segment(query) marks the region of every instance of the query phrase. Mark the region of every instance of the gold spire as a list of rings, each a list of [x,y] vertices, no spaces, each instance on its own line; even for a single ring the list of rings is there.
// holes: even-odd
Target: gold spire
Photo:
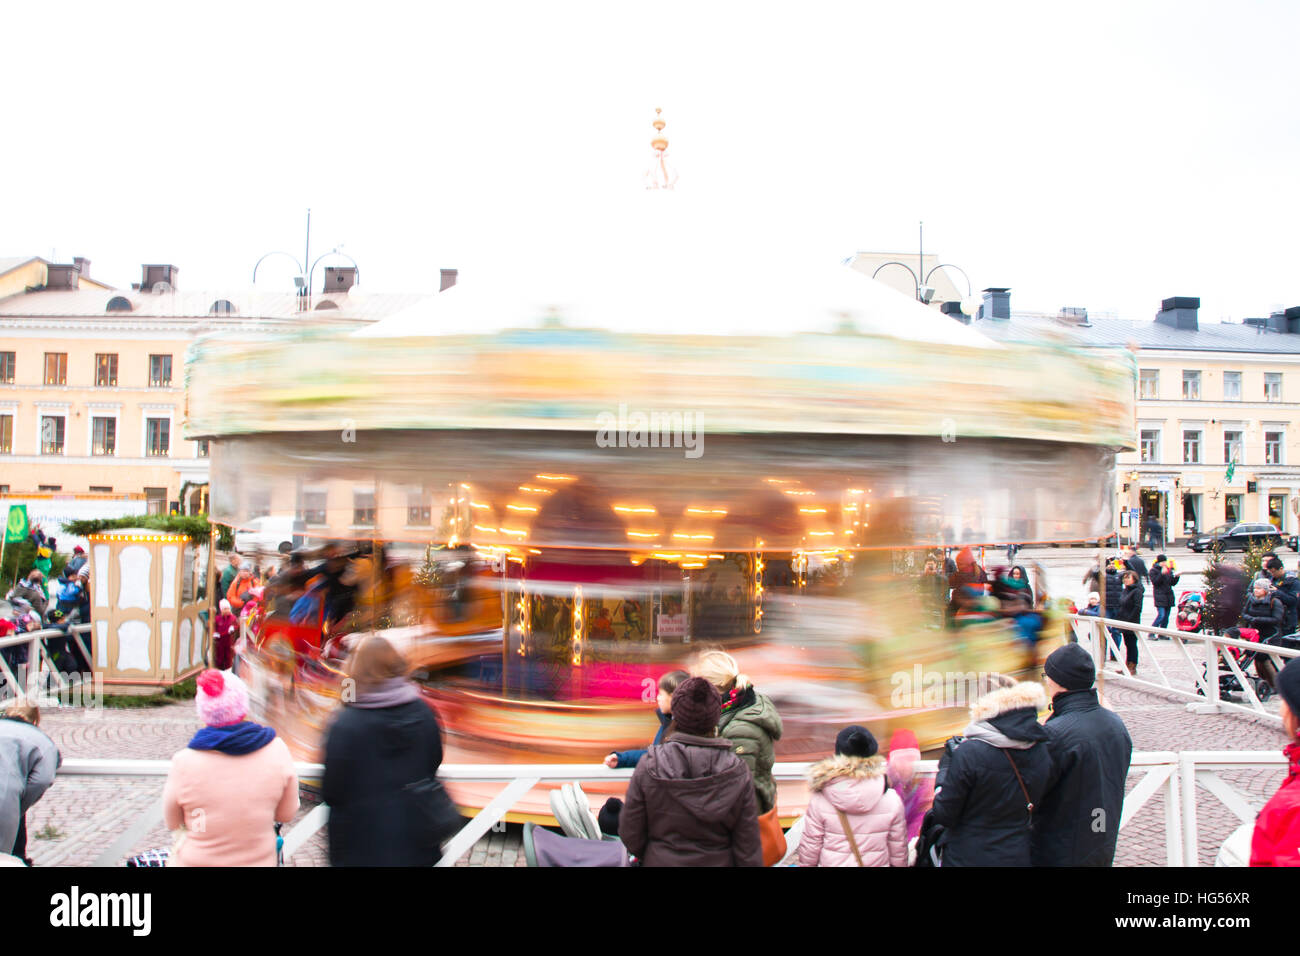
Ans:
[[[662,108],[655,108],[656,118],[651,122],[656,132],[650,143],[654,152],[651,168],[646,173],[646,189],[672,189],[677,179],[677,173],[666,161],[665,156],[669,143],[668,138],[662,133],[667,123],[662,117]]]

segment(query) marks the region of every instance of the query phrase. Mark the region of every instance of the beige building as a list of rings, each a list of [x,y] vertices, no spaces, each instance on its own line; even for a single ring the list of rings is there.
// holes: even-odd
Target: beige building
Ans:
[[[248,290],[239,294],[177,291],[179,269],[171,265],[145,265],[141,282],[123,291],[89,278],[86,259],[62,266],[34,258],[0,259],[0,488],[0,494],[18,498],[24,494],[144,494],[151,514],[176,507],[184,513],[205,512],[208,475],[207,444],[182,439],[186,350],[202,335],[259,336],[311,326],[352,327],[379,319],[418,302],[423,294],[351,296],[355,269],[327,269],[325,288],[332,291],[313,296]]]
[[[1300,527],[1300,308],[1241,323],[1200,323],[1198,298],[1166,298],[1154,321],[1135,322],[1088,315],[1085,309],[1070,309],[1056,316],[1011,313],[1010,319],[979,319],[972,326],[997,339],[1052,337],[1082,345],[1135,349],[1138,367],[1135,431],[1139,450],[1116,455],[1116,518],[1122,539],[1132,537],[1131,515],[1136,508],[1138,529],[1144,531],[1153,516],[1161,524],[1168,539],[1184,543],[1192,534],[1229,522],[1269,522],[1290,535]]]

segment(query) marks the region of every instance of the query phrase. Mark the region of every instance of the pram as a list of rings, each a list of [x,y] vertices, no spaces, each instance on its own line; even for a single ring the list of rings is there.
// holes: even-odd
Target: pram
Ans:
[[[1267,674],[1261,672],[1261,664],[1268,662],[1268,658],[1259,651],[1233,647],[1224,649],[1221,653],[1231,654],[1254,693],[1261,703],[1273,696],[1274,688]],[[1219,669],[1219,693],[1221,697],[1244,693],[1242,685],[1233,671],[1225,666]],[[1236,627],[1225,630],[1223,637],[1248,642],[1262,646],[1258,631],[1251,628]],[[1203,688],[1198,683],[1197,694],[1204,696]],[[1252,664],[1256,670],[1254,676],[1250,672]],[[1206,665],[1203,665],[1203,677],[1206,673]]]
[[[1191,633],[1199,633],[1203,628],[1203,620],[1206,598],[1205,592],[1199,591],[1185,591],[1179,598],[1175,620],[1175,628],[1179,631]]]

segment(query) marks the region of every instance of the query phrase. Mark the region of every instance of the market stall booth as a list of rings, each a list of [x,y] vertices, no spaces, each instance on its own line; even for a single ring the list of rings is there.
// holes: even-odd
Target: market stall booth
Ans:
[[[199,612],[205,607],[206,545],[197,546],[187,536],[145,529],[119,529],[89,536],[92,660],[96,675],[102,675],[107,692],[138,694],[160,692],[201,669],[207,653],[207,630]]]

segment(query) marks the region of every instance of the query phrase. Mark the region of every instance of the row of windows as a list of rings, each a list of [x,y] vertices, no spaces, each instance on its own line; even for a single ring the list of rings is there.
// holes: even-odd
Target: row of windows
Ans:
[[[65,455],[66,415],[42,415],[40,423],[40,454],[45,455]],[[96,456],[115,456],[117,452],[117,419],[113,417],[96,417],[91,418],[91,455]],[[171,420],[167,418],[145,418],[145,457],[170,457]],[[13,454],[14,415],[0,413],[0,454]],[[198,451],[199,457],[208,457],[208,440],[200,440]]]
[[[98,387],[113,387],[118,385],[118,353],[96,353],[94,368],[94,385]],[[148,387],[171,387],[173,356],[169,354],[150,354],[149,359],[149,370]],[[46,352],[44,356],[44,370],[43,385],[67,385],[67,371],[68,353]],[[0,384],[14,384],[16,372],[16,353],[11,351],[0,352]]]
[[[1204,440],[1202,429],[1186,428],[1182,432],[1182,462],[1188,464],[1206,463],[1202,457]],[[1280,430],[1264,431],[1264,465],[1285,465],[1285,432]],[[1140,450],[1142,463],[1161,463],[1161,429],[1141,429],[1140,434]],[[1234,462],[1241,464],[1244,458],[1244,433],[1240,430],[1224,430],[1223,435],[1223,464]]]
[[[308,525],[328,525],[327,510],[327,492],[304,492],[299,516]],[[355,491],[353,495],[352,522],[353,526],[371,526],[375,524],[377,514],[374,493],[370,491]],[[413,495],[408,498],[407,515],[407,526],[427,527],[432,525],[432,509],[423,495]],[[269,504],[265,501],[252,505],[249,517],[259,517],[270,513]]]
[[[1155,400],[1159,398],[1159,370],[1151,369],[1141,369],[1139,376],[1139,398]],[[1243,401],[1242,371],[1224,371],[1223,376],[1223,401]],[[1201,381],[1202,373],[1198,370],[1184,370],[1182,374],[1182,399],[1187,400],[1201,400],[1202,396]],[[1265,372],[1264,377],[1264,387],[1263,402],[1282,402],[1282,372]]]

